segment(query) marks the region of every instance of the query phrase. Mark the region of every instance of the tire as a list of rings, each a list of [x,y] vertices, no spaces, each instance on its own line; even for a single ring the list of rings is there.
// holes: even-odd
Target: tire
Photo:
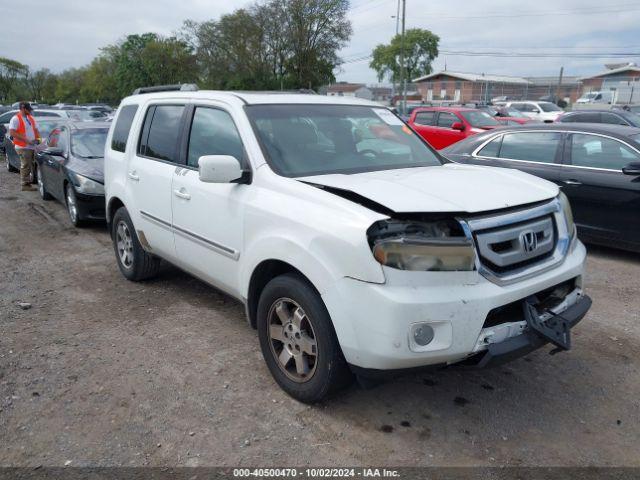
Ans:
[[[118,267],[125,278],[132,281],[142,281],[156,276],[160,267],[161,259],[146,252],[142,247],[139,241],[134,227],[130,217],[125,207],[120,207],[115,213],[112,224],[112,230],[111,234]]]
[[[44,184],[44,179],[42,178],[42,174],[40,169],[37,169],[37,179],[38,189],[40,196],[43,200],[51,200],[52,196],[48,193]]]
[[[8,155],[5,154],[6,166],[7,171],[13,173],[15,173],[19,171],[18,169],[11,165]]]
[[[266,285],[260,296],[257,313],[258,335],[263,356],[272,375],[281,388],[292,397],[304,403],[317,403],[332,393],[352,383],[353,377],[343,356],[328,312],[320,296],[310,283],[298,274],[288,273],[275,278]]]
[[[84,226],[86,222],[80,217],[79,211],[77,205],[77,198],[75,194],[75,191],[71,183],[67,183],[65,186],[65,203],[70,220],[74,227],[79,228]]]

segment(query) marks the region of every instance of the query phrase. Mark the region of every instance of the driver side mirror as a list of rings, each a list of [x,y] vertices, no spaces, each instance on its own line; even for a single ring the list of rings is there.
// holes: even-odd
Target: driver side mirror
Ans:
[[[451,129],[459,131],[461,131],[461,132],[465,130],[465,125],[461,122],[455,122],[451,125]]]
[[[628,175],[633,175],[637,176],[640,175],[640,162],[633,162],[625,166],[622,170],[623,174]]]
[[[199,157],[199,180],[206,183],[250,183],[250,172],[244,171],[241,167],[239,160],[232,156],[228,155],[208,155]]]
[[[64,157],[65,155],[64,151],[62,148],[56,147],[46,147],[48,148],[44,149],[42,153],[45,154],[52,156],[59,156]]]

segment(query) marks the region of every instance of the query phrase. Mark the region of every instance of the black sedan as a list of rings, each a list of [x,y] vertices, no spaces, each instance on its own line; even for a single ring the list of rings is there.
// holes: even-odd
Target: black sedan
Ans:
[[[601,124],[569,124],[558,123],[504,128],[472,136],[440,152],[453,162],[518,169],[543,178],[558,184],[570,199],[580,238],[586,241],[640,252],[640,128]]]
[[[89,220],[105,220],[104,173],[104,150],[109,124],[90,122],[69,122],[56,127],[50,134],[47,142],[48,148],[36,156],[38,189],[42,198],[46,200],[56,198],[67,207],[70,219],[74,226],[82,226]]]
[[[18,172],[20,168],[20,159],[11,140],[6,137],[5,142],[6,168],[9,172]],[[53,118],[49,119],[38,119],[38,129],[43,139],[46,139],[55,127],[66,121],[66,120],[59,118]],[[36,169],[32,169],[31,176],[31,183],[36,183],[37,173],[36,174],[37,164]]]

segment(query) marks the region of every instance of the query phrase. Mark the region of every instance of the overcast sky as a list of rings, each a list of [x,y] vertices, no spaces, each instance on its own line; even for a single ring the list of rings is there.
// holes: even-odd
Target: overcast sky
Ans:
[[[602,71],[604,62],[640,61],[640,58],[569,58],[568,53],[640,52],[640,0],[538,0],[534,2],[517,0],[407,0],[407,28],[418,27],[430,29],[441,37],[441,50],[541,53],[557,52],[566,56],[557,58],[502,58],[462,56],[442,53],[435,63],[435,70],[443,69],[446,61],[448,70],[525,76],[534,75],[556,75],[563,64],[567,75],[580,75]],[[200,21],[218,17],[250,2],[238,0],[78,0],[22,0],[18,1],[0,0],[3,21],[0,30],[0,56],[12,58],[35,68],[46,67],[57,72],[69,67],[79,67],[88,63],[99,53],[99,48],[114,42],[128,34],[152,31],[168,35],[180,28],[183,20],[192,19]],[[397,0],[352,0],[350,16],[355,30],[350,44],[340,53],[347,63],[336,72],[338,80],[372,83],[377,82],[375,73],[368,68],[369,60],[355,61],[370,53],[377,44],[387,42],[395,33]]]

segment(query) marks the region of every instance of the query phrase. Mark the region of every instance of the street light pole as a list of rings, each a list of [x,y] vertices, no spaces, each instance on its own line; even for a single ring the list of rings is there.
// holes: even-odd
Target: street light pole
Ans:
[[[406,0],[402,0],[402,6],[401,41],[400,64],[400,81],[402,92],[402,114],[406,116],[406,98],[407,94],[406,89],[406,83],[405,60],[405,28],[406,6]]]

